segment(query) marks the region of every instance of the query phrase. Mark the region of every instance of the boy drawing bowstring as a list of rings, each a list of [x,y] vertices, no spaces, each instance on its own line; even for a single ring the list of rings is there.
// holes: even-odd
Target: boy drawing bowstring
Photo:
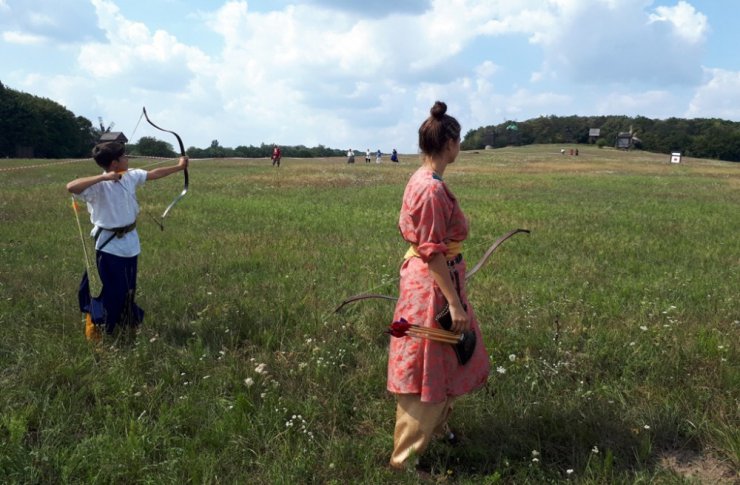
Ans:
[[[90,340],[98,340],[101,329],[110,336],[118,325],[135,328],[143,321],[144,312],[135,302],[138,255],[140,251],[140,243],[136,227],[136,219],[140,210],[136,195],[136,189],[147,181],[161,178],[186,169],[188,165],[188,156],[181,156],[177,165],[150,170],[134,169],[129,170],[125,146],[118,142],[107,142],[96,145],[93,149],[93,159],[104,170],[102,174],[75,179],[67,184],[67,190],[86,203],[93,227],[91,234],[95,241],[96,264],[102,287],[100,294],[91,299],[86,272],[80,287],[80,308],[83,313],[87,313],[94,329],[86,334]]]

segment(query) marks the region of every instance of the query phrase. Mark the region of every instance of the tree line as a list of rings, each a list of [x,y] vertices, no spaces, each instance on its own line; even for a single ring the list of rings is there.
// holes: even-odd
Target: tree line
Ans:
[[[54,101],[24,93],[8,88],[0,82],[0,157],[39,158],[64,158],[88,156],[93,143],[96,138],[95,129],[89,120],[73,113]]]
[[[565,117],[544,116],[521,122],[507,121],[500,124],[481,127],[467,132],[461,145],[464,150],[484,149],[487,145],[495,148],[536,144],[578,144],[595,143],[600,146],[614,146],[619,133],[633,133],[634,147],[648,151],[662,153],[680,152],[686,156],[740,162],[740,123],[714,118],[701,118],[693,119],[671,118],[663,120],[644,117],[610,116],[569,116]],[[599,137],[595,138],[588,136],[592,128],[600,129]]]
[[[208,148],[189,147],[186,151],[191,158],[271,158],[274,145],[262,143],[258,146],[238,146],[234,148],[224,147],[219,144],[218,140],[213,140]],[[139,139],[137,143],[126,143],[127,152],[133,155],[161,157],[174,157],[179,156],[171,144],[153,137],[144,136]],[[344,150],[328,148],[321,145],[314,147],[308,147],[301,145],[295,146],[280,146],[281,156],[286,157],[304,158],[333,157],[344,155]]]
[[[0,82],[0,158],[83,158],[90,157],[91,149],[98,141],[103,132],[108,130],[102,126],[97,127],[88,119],[76,115],[57,102],[9,88]],[[208,158],[235,157],[256,158],[272,156],[273,145],[263,143],[258,146],[239,146],[231,148],[221,146],[215,139],[208,148],[188,147],[187,154],[194,158]],[[151,137],[146,136],[140,138],[137,143],[127,143],[127,151],[133,155],[168,157],[174,157],[180,154],[173,149],[173,144]],[[298,146],[281,146],[282,156],[305,158],[343,156],[344,150],[328,148],[321,145],[314,147]]]
[[[522,122],[506,121],[500,124],[481,127],[467,132],[462,143],[462,149],[467,150],[536,144],[576,144],[595,143],[601,146],[614,146],[619,133],[632,132],[634,147],[658,153],[680,152],[687,156],[740,162],[740,123],[714,118],[683,119],[674,117],[662,120],[643,117],[611,116],[543,116]],[[29,158],[89,158],[91,149],[105,130],[104,126],[97,127],[88,119],[78,116],[54,101],[11,89],[0,83],[0,157]],[[187,152],[193,158],[216,158],[237,157],[254,158],[271,157],[273,145],[263,143],[257,146],[222,147],[216,139],[206,148],[189,147]],[[136,155],[173,157],[178,155],[171,144],[152,137],[141,137],[136,144],[127,144],[129,152]],[[344,156],[345,151],[322,146],[310,147],[298,146],[281,146],[282,156],[304,158]],[[600,128],[599,138],[589,137],[591,128]]]

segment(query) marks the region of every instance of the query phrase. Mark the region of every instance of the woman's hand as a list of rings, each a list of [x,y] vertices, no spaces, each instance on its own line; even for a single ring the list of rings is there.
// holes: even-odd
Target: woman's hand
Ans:
[[[449,308],[452,325],[450,330],[455,333],[462,333],[468,331],[470,328],[470,324],[466,310],[462,306],[459,301],[454,304],[450,304]]]
[[[181,156],[178,163],[178,169],[183,170],[187,168],[189,164],[189,157],[185,156]]]

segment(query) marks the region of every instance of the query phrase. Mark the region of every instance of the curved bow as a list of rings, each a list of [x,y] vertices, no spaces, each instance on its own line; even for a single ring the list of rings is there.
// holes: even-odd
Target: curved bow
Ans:
[[[470,271],[466,272],[465,281],[469,279],[477,272],[478,272],[500,245],[508,239],[518,233],[525,233],[529,234],[531,230],[523,229],[513,229],[496,240],[487,250],[482,257],[474,266]],[[338,312],[346,305],[355,302],[368,299],[384,299],[394,301],[398,301],[397,297],[385,295],[369,293],[364,293],[362,294],[354,295],[344,300],[334,311],[334,314]]]
[[[466,272],[466,281],[472,277],[476,272],[480,270],[496,249],[505,241],[511,237],[518,233],[525,233],[529,234],[531,230],[523,229],[515,229],[510,231],[502,236],[493,243],[484,254],[482,258],[478,261],[472,269]]]
[[[187,167],[183,170],[184,176],[184,186],[181,192],[167,207],[164,211],[161,217],[161,222],[155,219],[161,230],[164,230],[164,219],[180,199],[187,194],[189,186],[189,176]],[[184,146],[180,136],[176,132],[162,128],[151,121],[148,115],[145,107],[143,107],[143,114],[147,122],[155,128],[164,132],[170,133],[176,137],[179,147],[181,156],[186,156]]]

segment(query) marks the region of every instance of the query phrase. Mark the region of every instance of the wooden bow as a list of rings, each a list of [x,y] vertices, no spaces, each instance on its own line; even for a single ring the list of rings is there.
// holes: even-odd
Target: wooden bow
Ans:
[[[526,229],[513,229],[496,240],[487,250],[482,257],[474,266],[470,271],[466,272],[466,281],[472,277],[475,273],[479,271],[491,256],[501,244],[516,234],[521,233],[530,233],[530,231]],[[364,293],[349,297],[343,301],[341,303],[334,311],[335,314],[340,311],[346,305],[359,301],[370,299],[384,299],[393,301],[397,301],[398,297],[372,293]]]
[[[180,199],[187,194],[189,186],[189,176],[187,167],[183,170],[184,176],[184,186],[181,192],[165,209],[159,221],[152,217],[159,226],[161,230],[164,230],[164,219]],[[147,122],[155,128],[164,132],[170,133],[176,137],[179,147],[181,156],[185,157],[186,155],[183,143],[180,136],[176,132],[162,128],[151,121],[148,115],[145,107],[143,107],[143,114]]]

